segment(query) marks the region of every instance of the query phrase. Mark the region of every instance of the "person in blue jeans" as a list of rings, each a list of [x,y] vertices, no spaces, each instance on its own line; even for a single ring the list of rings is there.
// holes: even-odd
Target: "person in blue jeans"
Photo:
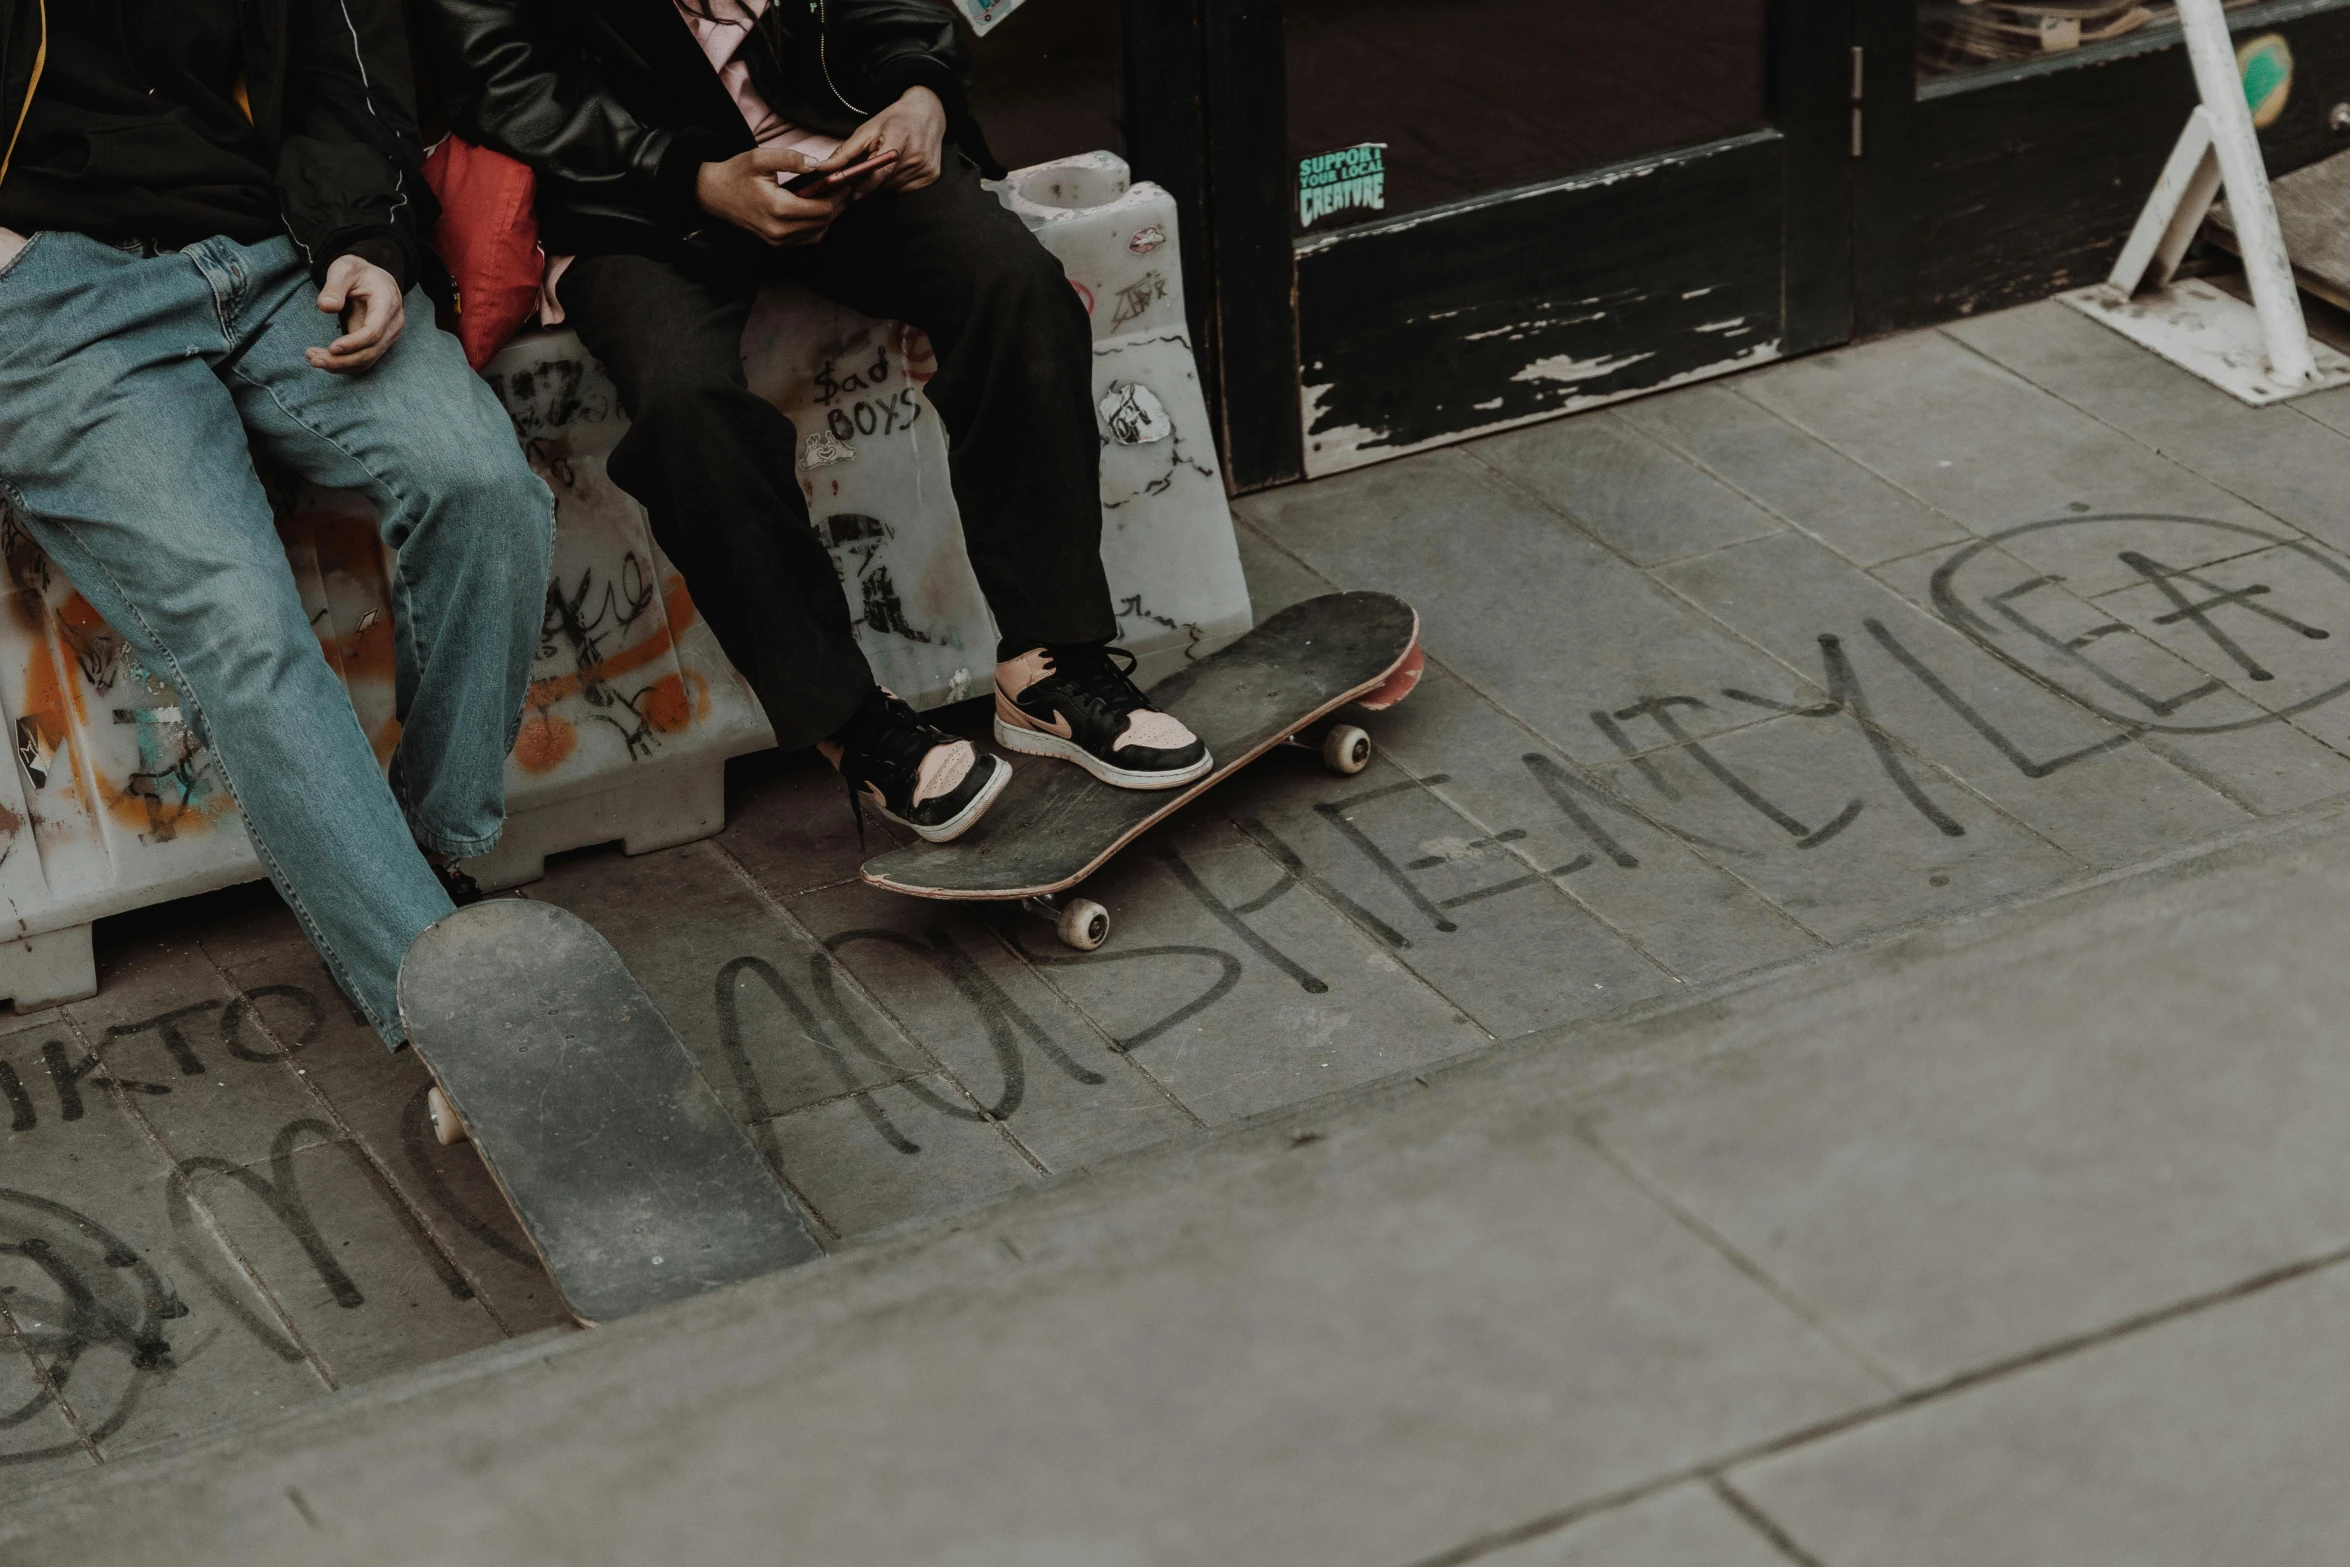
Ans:
[[[390,1044],[402,1043],[395,980],[410,942],[473,890],[455,862],[490,848],[504,821],[503,777],[538,642],[552,547],[553,499],[523,459],[503,410],[412,286],[418,270],[418,142],[403,19],[394,0],[0,0],[0,434],[0,498],[153,673],[170,683],[239,809],[263,865],[348,994]],[[277,535],[252,451],[317,484],[367,494],[392,549],[399,742],[386,777],[310,625]]]

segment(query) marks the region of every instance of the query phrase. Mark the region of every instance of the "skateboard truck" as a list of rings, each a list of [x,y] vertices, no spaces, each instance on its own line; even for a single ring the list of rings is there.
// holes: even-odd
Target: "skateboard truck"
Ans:
[[[1097,902],[1063,893],[1049,893],[1022,898],[1018,905],[1022,912],[1054,925],[1060,942],[1076,950],[1088,952],[1098,949],[1106,940],[1110,922],[1108,909]]]
[[[1367,769],[1373,752],[1372,738],[1363,728],[1346,723],[1327,722],[1307,727],[1284,738],[1283,745],[1317,753],[1330,771],[1342,776],[1354,776]]]
[[[455,1146],[470,1141],[470,1136],[454,1107],[444,1092],[437,1085],[428,1089],[427,1106],[428,1118],[437,1144],[441,1146]]]

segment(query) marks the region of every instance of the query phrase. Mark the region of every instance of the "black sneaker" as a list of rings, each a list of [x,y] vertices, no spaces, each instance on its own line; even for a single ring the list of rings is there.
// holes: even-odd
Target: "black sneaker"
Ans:
[[[839,750],[834,760],[855,799],[930,842],[948,842],[964,833],[982,817],[1011,779],[1011,765],[921,720],[908,703],[877,687],[826,750]]]
[[[436,862],[428,858],[428,863],[453,904],[460,908],[480,902],[486,895],[475,879],[461,868],[461,863],[456,861]]]
[[[1173,716],[1154,709],[1130,678],[1136,660],[1124,650],[1094,646],[1043,647],[998,665],[994,734],[999,744],[1021,753],[1072,760],[1106,784],[1140,790],[1174,789],[1205,776],[1214,764],[1204,743]]]

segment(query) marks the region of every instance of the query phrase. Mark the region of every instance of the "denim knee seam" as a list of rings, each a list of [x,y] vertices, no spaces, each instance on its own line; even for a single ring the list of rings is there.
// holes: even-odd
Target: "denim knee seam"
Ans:
[[[530,707],[530,689],[532,682],[525,677],[523,697],[509,717],[505,730],[505,753],[510,755],[518,740],[521,727]],[[547,554],[551,571],[554,552],[560,538],[560,524],[558,508],[553,504],[552,492],[550,488],[546,532]],[[541,633],[544,628],[542,607]]]
[[[405,643],[410,667],[421,673],[425,665],[424,650],[417,638],[413,607],[407,575],[403,540],[403,546],[394,546],[389,586],[392,594],[395,632]]]
[[[228,371],[242,384],[266,396],[288,420],[340,454],[402,505],[408,506],[413,499],[364,459],[289,406],[275,387],[254,380],[241,369],[231,366]]]
[[[340,986],[379,1033],[396,1045],[406,1042],[404,1031],[396,1018],[387,1023],[375,1013],[281,867],[271,849],[254,826],[228,760],[217,745],[208,745],[212,761],[238,810],[252,848]],[[129,609],[149,641],[168,666],[166,675],[206,736],[212,732],[201,703],[174,652],[108,568],[93,553],[92,562],[105,578],[110,592]],[[32,510],[17,487],[0,478],[0,495],[22,514],[32,515]],[[46,521],[68,534],[78,536],[73,524],[52,518]]]

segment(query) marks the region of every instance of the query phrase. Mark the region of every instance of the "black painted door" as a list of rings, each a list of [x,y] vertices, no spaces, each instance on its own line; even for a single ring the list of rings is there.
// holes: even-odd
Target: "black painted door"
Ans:
[[[1855,184],[1857,313],[1862,332],[1928,324],[2040,298],[2105,277],[2197,99],[2171,4],[2164,0],[1890,0],[1863,8],[1870,134]],[[2271,177],[2349,149],[2350,0],[2225,0]]]
[[[1236,173],[1278,159],[1275,179],[1211,179],[1229,468],[1244,487],[1316,475],[1750,365],[1848,336],[1851,317],[1847,179],[1855,82],[1851,0],[1285,0],[1205,0],[1210,158]]]

